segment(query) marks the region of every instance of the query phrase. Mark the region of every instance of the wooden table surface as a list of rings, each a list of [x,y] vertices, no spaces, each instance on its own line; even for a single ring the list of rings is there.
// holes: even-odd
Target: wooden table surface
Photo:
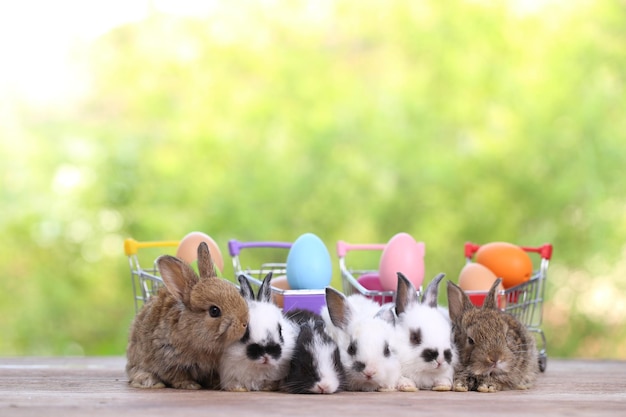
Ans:
[[[297,395],[274,392],[234,393],[215,391],[186,391],[169,389],[143,390],[129,387],[124,373],[125,357],[88,357],[84,358],[0,358],[0,416],[89,416],[198,416],[208,417],[223,416],[312,416],[323,417],[336,416],[383,417],[435,415],[456,417],[462,415],[501,416],[557,415],[564,416],[626,416],[626,361],[548,360],[548,369],[540,378],[535,388],[527,391],[513,391],[494,393],[467,393],[422,391],[411,393],[358,393],[346,392],[329,395]]]

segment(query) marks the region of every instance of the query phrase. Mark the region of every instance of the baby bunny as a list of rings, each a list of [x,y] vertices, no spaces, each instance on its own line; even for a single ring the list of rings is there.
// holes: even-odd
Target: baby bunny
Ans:
[[[294,309],[284,313],[286,317],[299,325],[299,331],[288,374],[281,383],[281,389],[290,393],[300,394],[304,393],[323,394],[332,394],[345,388],[345,374],[337,345],[331,337],[325,332],[325,323],[320,315],[308,310],[300,309]]]
[[[428,285],[420,302],[417,292],[414,286],[402,273],[398,273],[398,280],[395,311],[397,315],[396,322],[396,331],[400,341],[398,345],[403,375],[413,380],[418,388],[439,391],[451,391],[454,374],[454,367],[458,361],[458,357],[456,349],[452,342],[450,321],[437,306],[438,287],[445,274],[438,274]]]
[[[165,286],[143,306],[131,325],[127,354],[126,372],[131,386],[141,388],[158,388],[169,387],[185,389],[196,389],[213,386],[216,371],[222,352],[227,346],[241,338],[247,329],[248,319],[248,309],[246,303],[233,284],[216,276],[208,245],[203,242],[198,246],[198,262],[199,276],[183,261],[168,254],[158,258],[157,265]]]
[[[250,321],[247,330],[241,339],[227,348],[222,357],[219,367],[220,385],[223,390],[232,391],[246,391],[277,390],[281,379],[287,375],[297,336],[297,325],[283,317],[282,310],[272,302],[271,286],[270,281],[273,274],[269,273],[264,279],[259,289],[256,300],[250,283],[244,275],[239,276],[240,289],[241,293],[247,302],[250,313]]]
[[[454,340],[459,350],[460,363],[455,373],[454,391],[475,390],[481,392],[493,392],[504,390],[530,388],[536,379],[538,371],[538,355],[535,339],[523,324],[513,316],[497,308],[496,289],[501,281],[500,277],[494,282],[481,308],[475,307],[461,288],[448,280],[447,286],[450,317],[453,323]]]
[[[392,325],[376,315],[380,306],[375,302],[359,294],[352,295],[347,297],[332,288],[326,287],[326,305],[321,314],[326,323],[328,333],[336,342],[339,348],[341,360],[346,373],[346,389],[350,391],[416,391],[415,383],[402,376],[399,358],[394,345],[394,329]]]

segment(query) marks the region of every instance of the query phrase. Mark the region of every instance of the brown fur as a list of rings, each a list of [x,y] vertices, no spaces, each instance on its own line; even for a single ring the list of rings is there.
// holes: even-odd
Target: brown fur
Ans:
[[[198,262],[199,276],[184,261],[169,255],[162,256],[156,261],[165,286],[143,306],[132,324],[127,349],[127,361],[126,370],[131,386],[141,388],[158,388],[169,387],[185,389],[196,389],[215,386],[217,382],[217,366],[224,348],[238,340],[244,335],[249,319],[247,305],[235,285],[216,276],[207,243],[202,242],[198,248]],[[215,307],[219,308],[220,316],[216,317]]]
[[[450,317],[453,324],[453,337],[458,349],[460,358],[459,365],[455,372],[454,390],[459,391],[475,390],[482,392],[492,392],[515,389],[527,389],[535,382],[538,372],[538,356],[535,338],[524,325],[511,315],[498,309],[496,299],[496,289],[501,280],[499,278],[493,285],[482,308],[475,307],[462,289],[448,280],[447,286]]]

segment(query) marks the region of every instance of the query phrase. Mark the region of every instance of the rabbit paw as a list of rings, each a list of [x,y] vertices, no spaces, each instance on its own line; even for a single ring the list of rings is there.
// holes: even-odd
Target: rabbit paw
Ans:
[[[452,380],[449,378],[444,378],[446,377],[434,380],[433,384],[431,389],[434,391],[451,391],[452,389]]]
[[[262,391],[278,391],[279,389],[279,382],[281,381],[268,381],[262,385],[259,390]]]
[[[393,392],[398,390],[394,387],[390,386],[379,386],[376,391],[381,392]]]
[[[200,384],[192,380],[184,380],[182,381],[178,381],[171,384],[173,388],[189,390],[198,390],[202,388]]]
[[[477,391],[480,392],[488,393],[489,392],[497,392],[498,390],[496,386],[491,384],[487,384],[483,383],[478,386]]]
[[[457,392],[467,392],[469,389],[467,384],[460,381],[457,381],[454,385],[454,391]]]
[[[397,390],[403,392],[415,392],[419,390],[418,388],[412,380],[406,377],[401,377],[398,382],[397,386]]]
[[[153,389],[158,389],[165,388],[165,384],[159,379],[151,373],[145,372],[140,372],[135,374],[133,378],[129,381],[129,385],[134,388]]]
[[[246,392],[250,391],[245,387],[240,385],[235,385],[237,386],[228,387],[224,389],[225,391],[234,392]]]

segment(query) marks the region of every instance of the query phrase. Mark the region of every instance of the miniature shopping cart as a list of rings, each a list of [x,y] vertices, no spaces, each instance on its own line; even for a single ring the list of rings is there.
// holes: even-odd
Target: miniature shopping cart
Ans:
[[[129,261],[135,308],[136,314],[149,298],[157,293],[159,288],[164,285],[156,264],[156,258],[152,258],[152,262],[149,267],[142,266],[140,262],[139,253],[140,249],[177,247],[180,241],[156,241],[140,242],[131,238],[127,238],[124,242],[124,249]]]
[[[253,286],[258,288],[267,274],[272,272],[272,282],[280,282],[287,283],[286,274],[286,261],[288,252],[292,246],[292,242],[268,241],[253,241],[243,242],[232,238],[228,243],[229,253],[232,259],[235,278],[243,274]],[[282,308],[284,312],[297,308],[306,309],[318,313],[325,304],[325,289],[319,289],[304,290],[300,289],[293,289],[283,286],[272,285],[272,293],[274,297],[274,302]],[[257,256],[273,258],[268,262],[261,262],[258,267],[244,267],[242,263],[241,254],[244,249],[248,251],[254,250]]]
[[[547,275],[547,271],[552,254],[552,244],[545,244],[537,247],[520,246],[526,252],[536,254],[540,256],[540,261],[538,267],[527,282],[518,285],[501,291],[499,295],[503,310],[513,315],[525,325],[529,331],[533,332],[538,337],[539,361],[539,365],[541,372],[545,371],[547,364],[546,338],[541,328],[542,320],[542,310],[544,298]],[[465,257],[467,263],[472,262],[474,254],[477,252],[481,245],[469,242],[465,244]]]
[[[359,293],[382,304],[395,302],[395,291],[391,290],[385,290],[375,284],[379,281],[377,269],[359,268],[349,267],[347,260],[348,254],[353,251],[365,251],[382,252],[387,244],[351,244],[341,240],[337,242],[337,253],[342,281],[343,292],[347,296],[354,294]]]

